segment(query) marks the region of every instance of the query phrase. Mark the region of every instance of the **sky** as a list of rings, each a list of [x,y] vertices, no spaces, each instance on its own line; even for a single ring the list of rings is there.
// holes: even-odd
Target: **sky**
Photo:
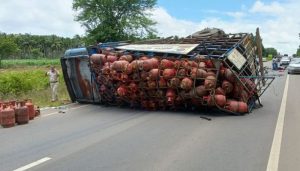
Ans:
[[[159,36],[164,37],[175,35],[182,36],[186,36],[208,27],[222,28],[226,33],[237,33],[241,32],[254,33],[259,26],[264,47],[274,47],[282,54],[286,53],[291,55],[295,53],[300,44],[299,36],[300,30],[300,0],[228,0],[205,0],[157,0],[157,5],[150,13],[152,14],[151,18],[157,22],[156,28]],[[0,32],[11,33],[26,33],[42,35],[54,34],[66,37],[72,37],[77,34],[80,35],[85,35],[85,30],[78,22],[74,21],[75,12],[72,9],[72,0],[8,0],[0,0]]]

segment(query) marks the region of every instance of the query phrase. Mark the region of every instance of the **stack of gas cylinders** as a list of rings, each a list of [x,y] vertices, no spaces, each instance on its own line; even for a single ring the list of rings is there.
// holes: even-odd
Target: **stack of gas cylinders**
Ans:
[[[2,127],[7,128],[15,126],[17,124],[19,125],[26,124],[30,121],[28,120],[33,120],[35,117],[40,115],[40,112],[39,107],[35,106],[32,102],[31,100],[26,100],[22,101],[16,101],[0,102],[0,123]]]
[[[235,71],[226,67],[224,63],[220,62],[217,65],[214,59],[209,59],[199,56],[193,59],[185,58],[175,58],[170,57],[166,58],[162,56],[141,56],[137,57],[133,54],[120,52],[113,52],[108,51],[97,54],[90,55],[90,66],[95,78],[103,102],[110,103],[118,101],[134,106],[138,106],[150,110],[164,109],[193,108],[218,108],[225,111],[242,114],[248,112],[248,100],[256,94],[256,86],[253,80],[249,78],[238,78]]]

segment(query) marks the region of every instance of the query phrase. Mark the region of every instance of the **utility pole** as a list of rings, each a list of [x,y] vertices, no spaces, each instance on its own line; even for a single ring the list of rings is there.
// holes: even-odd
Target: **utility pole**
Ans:
[[[265,77],[264,71],[262,57],[262,40],[260,36],[259,29],[258,27],[256,30],[256,41],[257,51],[259,62],[260,70],[262,78],[262,82],[263,86],[265,86],[265,82],[264,75]]]

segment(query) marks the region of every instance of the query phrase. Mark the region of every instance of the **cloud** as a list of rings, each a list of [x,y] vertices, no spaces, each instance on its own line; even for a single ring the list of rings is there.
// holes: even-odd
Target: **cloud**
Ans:
[[[157,22],[157,26],[156,27],[160,36],[166,37],[167,36],[172,36],[176,35],[180,36],[184,36],[188,35],[194,31],[198,28],[198,23],[195,23],[190,21],[177,19],[171,16],[164,8],[160,7],[158,7],[152,11],[152,19],[156,21]]]
[[[272,2],[269,4],[265,4],[260,1],[256,1],[252,6],[248,7],[242,6],[242,11],[224,12],[220,13],[220,17],[215,17],[205,18],[199,22],[192,22],[188,20],[177,19],[169,14],[164,8],[160,7],[156,8],[152,13],[153,14],[152,18],[158,22],[156,27],[160,36],[167,37],[167,36],[176,35],[184,37],[207,27],[214,27],[223,29],[227,33],[233,33],[246,32],[255,34],[256,28],[259,27],[263,41],[264,47],[275,47],[279,52],[283,53],[294,54],[299,46],[300,42],[298,36],[300,28],[300,22],[298,18],[300,15],[298,8],[300,5],[300,1],[292,0],[283,4],[276,2]],[[277,10],[276,17],[274,14],[271,18],[266,16],[265,17],[254,13],[254,12],[267,14],[271,12],[271,8]],[[221,18],[225,14],[233,17],[229,20],[225,20]],[[261,7],[267,7],[264,9]],[[250,11],[246,9],[251,9]]]
[[[224,30],[229,33],[229,32],[233,33],[242,32],[250,32],[254,31],[257,26],[256,24],[249,23],[246,21],[242,21],[238,20],[234,21],[226,21],[219,18],[214,17],[203,19],[202,21],[198,22],[193,22],[186,20],[181,20],[171,16],[164,8],[160,7],[159,7],[152,12],[153,16],[152,17],[156,22],[157,20],[157,25],[156,27],[160,35],[165,37],[169,36],[176,35],[183,37],[187,36],[195,32],[203,29],[209,27],[213,27],[220,28]],[[234,18],[244,16],[244,15],[238,12],[236,13],[230,13]]]
[[[54,0],[50,1],[28,0],[24,1],[16,0],[12,0],[8,1],[2,1],[0,7],[0,31],[8,33],[29,33],[43,35],[55,34],[57,35],[71,37],[77,34],[84,34],[84,29],[80,25],[80,24],[74,21],[74,13],[72,10],[72,0]]]
[[[246,16],[246,13],[238,11],[234,12],[226,12],[227,15],[233,17],[237,19],[240,19]]]
[[[284,11],[285,13],[285,8],[278,2],[271,2],[270,4],[266,4],[260,1],[256,1],[250,10],[250,12],[255,13],[262,13],[271,15],[275,15],[282,14]]]

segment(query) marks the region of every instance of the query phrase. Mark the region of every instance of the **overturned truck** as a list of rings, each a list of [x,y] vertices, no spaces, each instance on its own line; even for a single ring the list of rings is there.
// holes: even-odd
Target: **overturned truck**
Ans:
[[[86,48],[80,48],[67,50],[64,56],[61,60],[65,82],[72,101],[77,101],[81,103],[95,103],[120,106],[124,105],[136,108],[142,108],[148,110],[196,110],[215,109],[231,114],[239,115],[251,112],[255,108],[262,106],[260,102],[260,97],[274,80],[275,77],[265,76],[261,53],[261,40],[257,29],[256,36],[246,33],[228,34],[218,31],[214,34],[210,34],[206,31],[194,34],[186,38],[178,38],[170,37],[165,39],[149,40],[134,43],[122,42],[114,42],[104,43]]]

